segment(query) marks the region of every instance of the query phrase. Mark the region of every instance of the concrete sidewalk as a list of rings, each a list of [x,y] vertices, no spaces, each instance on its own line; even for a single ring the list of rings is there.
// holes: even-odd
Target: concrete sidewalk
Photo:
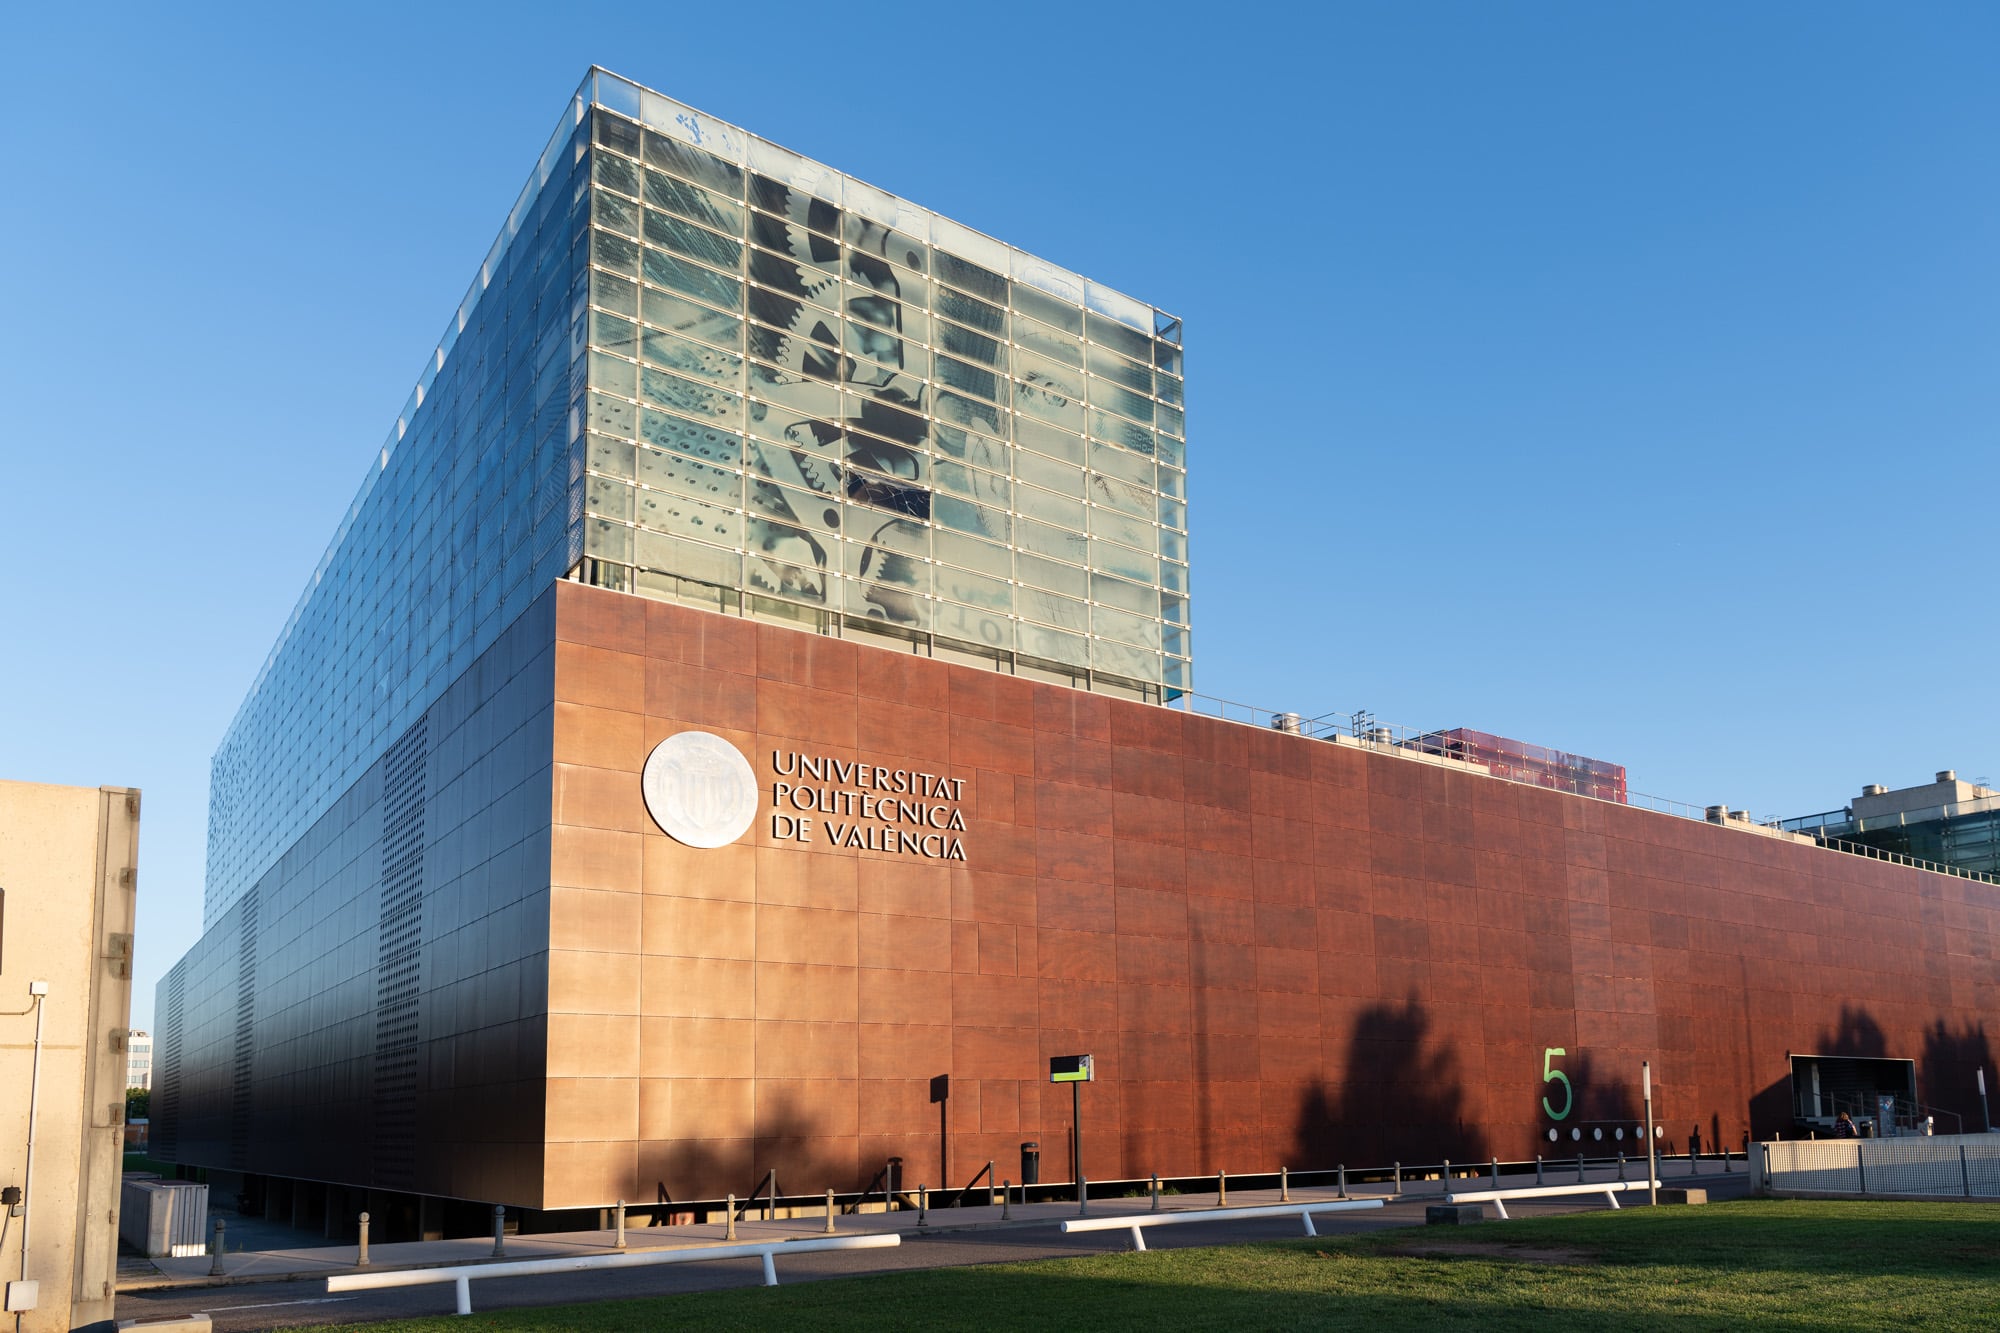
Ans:
[[[348,1245],[226,1251],[220,1275],[211,1274],[212,1256],[126,1261],[120,1268],[119,1291],[134,1291],[330,1275],[356,1271],[357,1246]],[[371,1244],[368,1272],[615,1253],[615,1233],[609,1229],[506,1237],[503,1256],[495,1258],[492,1237]],[[1036,1204],[897,1211],[835,1216],[835,1235],[898,1233],[910,1237],[975,1229],[1048,1225],[1080,1215],[1076,1202]],[[725,1244],[727,1225],[719,1222],[675,1226],[627,1226],[628,1250],[689,1248]],[[809,1238],[826,1235],[824,1215],[763,1221],[753,1211],[736,1225],[738,1243]],[[1091,1199],[1089,1216],[1148,1211],[1149,1199]],[[1201,1210],[1215,1206],[1215,1194],[1163,1197],[1161,1211]],[[1278,1203],[1278,1191],[1229,1191],[1231,1207]],[[1292,1190],[1294,1201],[1331,1200],[1339,1196],[1332,1190]]]
[[[127,1292],[328,1276],[359,1271],[383,1271],[616,1253],[614,1232],[609,1229],[506,1237],[503,1256],[495,1257],[492,1237],[371,1244],[369,1268],[357,1270],[355,1244],[226,1250],[217,1275],[211,1256],[147,1259],[125,1256],[120,1263],[118,1291]],[[835,1235],[901,1233],[906,1239],[961,1231],[1051,1225],[1080,1215],[1076,1201],[989,1206],[834,1215]],[[691,1248],[725,1243],[726,1224],[719,1222],[676,1226],[627,1225],[628,1250]],[[764,1222],[754,1210],[736,1225],[738,1243],[800,1239],[826,1235],[824,1214]],[[1386,1205],[1421,1205],[1441,1198],[1442,1181],[1408,1179],[1400,1196],[1377,1184],[1350,1190],[1348,1198],[1381,1198]],[[1725,1175],[1718,1164],[1710,1172],[1671,1178],[1674,1185],[1694,1185],[1733,1195],[1748,1189],[1748,1178],[1741,1170]],[[1149,1198],[1091,1198],[1087,1215],[1101,1217],[1146,1213],[1152,1207]],[[1162,1196],[1161,1212],[1201,1212],[1219,1206],[1215,1191]],[[1278,1189],[1229,1190],[1227,1204],[1233,1208],[1280,1204]],[[1292,1202],[1324,1202],[1341,1198],[1336,1188],[1292,1188]],[[1576,1184],[1576,1170],[1552,1167],[1545,1174],[1549,1185]],[[1533,1187],[1533,1175],[1502,1175],[1503,1188]],[[1483,1188],[1487,1176],[1455,1178],[1457,1189]],[[1589,1180],[1614,1180],[1616,1171],[1590,1169]]]

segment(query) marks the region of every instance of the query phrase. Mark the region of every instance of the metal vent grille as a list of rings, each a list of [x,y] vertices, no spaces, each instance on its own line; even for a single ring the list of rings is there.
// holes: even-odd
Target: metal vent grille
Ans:
[[[237,997],[230,1116],[229,1165],[235,1169],[247,1168],[253,1106],[253,1066],[259,912],[259,893],[255,888],[243,898],[238,946]]]
[[[428,759],[427,720],[421,718],[384,756],[382,860],[377,975],[375,1069],[375,1164],[378,1183],[393,1187],[414,1185],[417,1055],[418,1051],[426,792]]]
[[[156,1053],[150,1115],[151,1123],[150,1133],[154,1154],[162,1160],[173,1161],[177,1159],[180,1119],[185,981],[184,963],[174,968],[168,975],[161,1037]]]

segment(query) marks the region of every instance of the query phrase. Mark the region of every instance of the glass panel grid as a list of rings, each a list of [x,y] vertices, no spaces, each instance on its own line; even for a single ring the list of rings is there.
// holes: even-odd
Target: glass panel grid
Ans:
[[[596,141],[591,188],[618,201],[595,210],[592,347],[591,428],[625,435],[592,442],[586,503],[591,520],[645,536],[642,570],[674,584],[740,567],[741,590],[1052,661],[1186,688],[1186,562],[1179,320],[714,121],[697,145],[681,125],[608,128]],[[676,467],[674,488],[632,474],[611,442],[656,452],[641,423],[660,412],[723,432],[732,443],[728,479]],[[688,511],[659,503],[699,480],[716,512],[693,534]],[[635,321],[616,275],[639,277],[651,304]],[[651,506],[616,495],[618,486],[654,493]],[[605,551],[642,548],[605,533]],[[623,389],[634,359],[641,375],[636,391]]]

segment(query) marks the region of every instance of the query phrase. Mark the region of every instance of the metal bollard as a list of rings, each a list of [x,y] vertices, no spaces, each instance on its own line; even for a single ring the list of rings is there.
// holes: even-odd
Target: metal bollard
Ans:
[[[1002,1182],[1002,1221],[1011,1220],[1011,1204],[1012,1188],[1011,1179]]]
[[[1579,1151],[1577,1157],[1578,1179],[1579,1183],[1583,1183],[1585,1179],[1585,1160],[1583,1152]]]
[[[1345,1166],[1342,1162],[1338,1167],[1338,1185],[1339,1197],[1345,1199],[1348,1194]]]
[[[1281,1166],[1280,1175],[1281,1191],[1280,1202],[1289,1202],[1290,1198],[1288,1178],[1288,1168]]]
[[[918,1188],[918,1207],[919,1215],[917,1223],[920,1226],[927,1226],[928,1189],[926,1185],[920,1184]]]
[[[1393,1172],[1394,1194],[1401,1195],[1403,1191],[1400,1167],[1400,1161],[1394,1163],[1393,1168]]]
[[[493,1208],[494,1247],[492,1253],[492,1257],[499,1258],[504,1256],[504,1238],[505,1206],[497,1203]]]
[[[210,1276],[220,1276],[224,1274],[223,1259],[225,1248],[225,1224],[222,1218],[213,1219],[211,1251],[212,1257]]]
[[[1626,1180],[1626,1161],[1625,1156],[1621,1150],[1617,1155],[1617,1179],[1622,1182]]]
[[[369,1238],[370,1216],[368,1212],[364,1211],[359,1214],[358,1225],[358,1243],[356,1267],[364,1267],[369,1265]]]
[[[1451,1189],[1451,1164],[1449,1159],[1443,1159],[1441,1176],[1444,1186],[1445,1192],[1449,1193]]]
[[[1161,1187],[1160,1177],[1155,1172],[1151,1178],[1150,1192],[1151,1196],[1151,1212],[1158,1212],[1160,1207]]]
[[[1088,1206],[1088,1190],[1089,1184],[1087,1176],[1080,1176],[1078,1192],[1079,1196],[1079,1216],[1087,1216]]]
[[[616,1210],[616,1233],[615,1248],[621,1251],[627,1249],[626,1228],[626,1203],[622,1198],[617,1201]]]
[[[726,1210],[726,1225],[725,1240],[737,1240],[736,1223],[736,1208],[734,1193],[727,1195]]]
[[[1499,1174],[1497,1162],[1497,1156],[1490,1157],[1490,1176],[1492,1187],[1496,1189],[1499,1187]]]
[[[1217,1206],[1222,1207],[1227,1205],[1227,1175],[1226,1170],[1218,1170],[1218,1195]]]
[[[826,1192],[826,1217],[824,1230],[825,1234],[835,1234],[835,1191],[830,1187]]]
[[[1542,1156],[1537,1153],[1536,1160],[1536,1184],[1539,1188],[1544,1185],[1544,1165]]]

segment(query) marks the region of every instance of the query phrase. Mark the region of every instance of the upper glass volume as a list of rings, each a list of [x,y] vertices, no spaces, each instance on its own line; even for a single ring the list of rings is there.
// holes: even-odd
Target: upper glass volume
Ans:
[[[1186,462],[1180,321],[1164,312],[596,68],[579,87],[213,761],[207,920],[212,923],[555,578],[755,615],[1144,698],[1167,699],[1191,687]]]

